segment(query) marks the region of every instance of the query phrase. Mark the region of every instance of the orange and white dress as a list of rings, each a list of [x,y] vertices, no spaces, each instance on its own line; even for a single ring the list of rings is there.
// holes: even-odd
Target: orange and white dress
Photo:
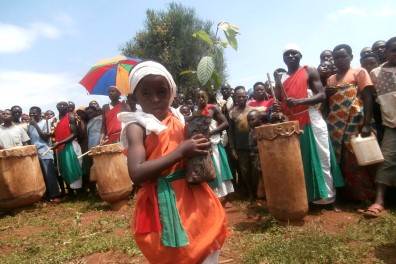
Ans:
[[[202,183],[198,185],[189,185],[183,175],[184,161],[180,161],[161,173],[156,180],[144,182],[138,194],[131,228],[136,242],[139,248],[150,263],[201,263],[213,252],[220,250],[229,234],[227,230],[227,225],[225,213],[217,197],[207,183]],[[148,134],[144,143],[146,150],[146,160],[153,160],[161,157],[175,150],[184,139],[184,125],[170,112],[167,117],[160,123],[163,128],[161,132]],[[127,113],[133,115],[135,113]]]

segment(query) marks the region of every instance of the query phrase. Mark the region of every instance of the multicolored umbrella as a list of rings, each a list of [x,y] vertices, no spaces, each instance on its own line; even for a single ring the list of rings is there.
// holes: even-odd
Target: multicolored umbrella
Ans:
[[[85,87],[87,91],[91,94],[103,95],[107,95],[110,86],[117,86],[120,90],[122,95],[126,95],[130,93],[129,79],[128,78],[129,73],[134,66],[142,60],[140,59],[123,56],[119,56],[117,57],[108,59],[104,59],[97,62],[84,77],[79,83]]]

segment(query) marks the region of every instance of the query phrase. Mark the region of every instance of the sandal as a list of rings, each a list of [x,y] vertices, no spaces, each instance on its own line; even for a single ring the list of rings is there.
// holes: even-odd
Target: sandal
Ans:
[[[374,218],[379,216],[384,211],[384,207],[378,204],[372,204],[371,206],[364,210],[357,210],[360,212],[365,216],[370,217],[374,217]]]
[[[57,197],[55,198],[50,199],[50,202],[53,203],[58,203],[62,202],[62,199],[61,199]]]

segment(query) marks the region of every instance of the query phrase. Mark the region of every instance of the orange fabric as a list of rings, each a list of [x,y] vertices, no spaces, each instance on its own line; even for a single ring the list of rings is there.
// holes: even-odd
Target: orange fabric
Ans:
[[[122,127],[121,128],[121,123],[117,118],[117,114],[121,112],[122,107],[123,103],[122,102],[117,105],[105,113],[106,123],[106,134],[108,138],[108,140],[105,144],[110,144],[115,142],[119,140]]]
[[[161,244],[161,232],[154,232],[142,234],[138,234],[135,232],[139,215],[140,209],[147,206],[143,198],[151,193],[153,182],[146,182],[138,192],[132,226],[135,240],[139,248],[150,263],[200,263],[213,251],[221,249],[225,240],[229,235],[227,228],[225,213],[218,199],[209,186],[205,183],[197,185],[189,185],[185,179],[180,179],[171,182],[176,198],[176,202],[182,224],[186,231],[189,241],[189,245],[177,248],[166,247]],[[169,128],[157,135],[153,133],[147,136],[145,143],[147,160],[152,160],[163,156],[176,149],[181,142],[184,141],[184,128],[177,118],[170,114],[161,122]],[[161,176],[165,176],[184,166],[184,162],[179,162],[161,173]]]
[[[358,87],[359,91],[361,91],[367,86],[372,86],[373,84],[370,77],[369,73],[363,68],[353,68],[351,67],[344,76],[341,80],[337,81],[336,78],[336,74],[330,76],[328,80],[327,81],[327,86],[329,87],[333,87],[337,88],[345,86],[355,85]]]

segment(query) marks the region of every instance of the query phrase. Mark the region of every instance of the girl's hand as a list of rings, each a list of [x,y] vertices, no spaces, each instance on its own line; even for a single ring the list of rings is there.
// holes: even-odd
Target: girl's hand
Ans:
[[[196,135],[195,135],[191,138],[185,141],[180,144],[179,148],[183,156],[183,158],[190,158],[199,155],[207,155],[209,152],[208,147],[209,149],[210,143],[207,138],[205,138],[202,134],[198,134]]]

